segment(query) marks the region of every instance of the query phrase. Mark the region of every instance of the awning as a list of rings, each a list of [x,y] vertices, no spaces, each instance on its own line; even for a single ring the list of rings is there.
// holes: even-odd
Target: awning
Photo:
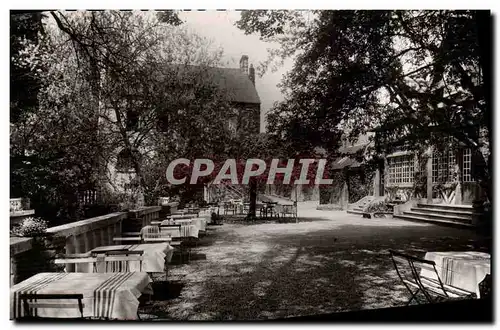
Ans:
[[[342,169],[346,167],[354,168],[356,167],[360,167],[361,163],[360,163],[354,159],[347,156],[345,157],[341,157],[334,161],[331,168],[333,170],[337,170]]]

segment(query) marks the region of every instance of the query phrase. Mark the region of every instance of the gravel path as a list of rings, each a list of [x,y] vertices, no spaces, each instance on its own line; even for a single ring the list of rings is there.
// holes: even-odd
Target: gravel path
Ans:
[[[388,254],[388,249],[396,249],[422,256],[428,251],[485,250],[485,244],[470,231],[391,219],[367,219],[340,211],[317,211],[310,205],[299,206],[300,223],[283,224],[267,223],[253,225],[239,224],[226,224],[208,232],[198,247],[193,249],[191,264],[173,265],[170,271],[168,288],[163,288],[171,293],[177,288],[179,295],[162,300],[155,300],[141,307],[141,312],[154,315],[157,319],[184,320],[257,320],[396,306],[405,303],[409,297],[397,277]]]

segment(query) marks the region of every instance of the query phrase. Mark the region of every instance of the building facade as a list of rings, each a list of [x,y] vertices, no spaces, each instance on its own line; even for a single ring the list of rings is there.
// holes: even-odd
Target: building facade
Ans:
[[[233,115],[227,118],[227,128],[234,133],[260,133],[260,106],[261,102],[255,86],[255,69],[248,62],[248,55],[242,55],[238,68],[219,68],[215,67],[203,68],[204,79],[209,79],[209,83],[217,88],[229,101]],[[123,148],[117,148],[114,153],[116,157],[112,157],[106,168],[108,180],[108,186],[113,191],[121,194],[130,196],[135,205],[144,205],[144,198],[136,190],[136,171],[131,160],[130,150]],[[125,122],[128,136],[132,139],[136,138],[141,124],[141,113],[132,109],[126,113]],[[178,74],[193,74],[198,68],[193,66],[175,68]],[[140,148],[136,150],[138,157],[147,152],[154,155],[154,150],[147,151]],[[161,130],[162,121],[158,120],[158,124]],[[117,120],[112,114],[109,120]]]

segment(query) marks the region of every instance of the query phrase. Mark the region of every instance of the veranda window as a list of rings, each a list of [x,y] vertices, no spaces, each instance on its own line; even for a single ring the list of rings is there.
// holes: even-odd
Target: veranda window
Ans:
[[[471,173],[471,149],[466,149],[463,151],[462,158],[463,162],[462,175],[462,181],[465,182],[471,182],[473,181]]]
[[[456,163],[454,151],[450,150],[448,151],[438,151],[434,152],[432,162],[432,179],[433,183],[444,183],[453,181],[453,175]]]
[[[388,179],[388,185],[413,184],[414,174],[414,155],[404,155],[400,156],[392,157],[388,158],[388,168],[389,172]]]

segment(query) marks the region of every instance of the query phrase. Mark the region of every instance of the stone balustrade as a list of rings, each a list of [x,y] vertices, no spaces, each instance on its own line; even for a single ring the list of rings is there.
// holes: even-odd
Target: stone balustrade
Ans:
[[[152,221],[158,219],[161,209],[160,205],[159,206],[145,207],[127,212],[118,212],[49,228],[47,230],[47,236],[58,238],[56,240],[50,239],[51,245],[62,245],[60,246],[50,246],[50,251],[62,251],[67,254],[85,253],[99,246],[114,245],[113,238],[121,235],[124,224],[133,223],[142,226],[150,224]],[[11,284],[20,280],[16,276],[16,269],[29,267],[29,261],[25,256],[33,247],[34,240],[30,238],[11,237],[10,245],[11,257]],[[45,269],[37,269],[37,272],[41,272]]]
[[[26,252],[32,249],[33,238],[15,237],[10,237],[10,284],[12,285],[16,283],[17,265],[16,261],[17,257],[22,256]]]

